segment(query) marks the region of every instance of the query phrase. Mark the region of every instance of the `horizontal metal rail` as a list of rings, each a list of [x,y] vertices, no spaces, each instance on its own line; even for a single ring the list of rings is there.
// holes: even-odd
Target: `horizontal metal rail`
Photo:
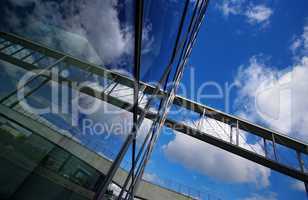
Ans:
[[[164,125],[172,129],[183,133],[200,140],[218,147],[227,151],[284,174],[305,182],[308,182],[308,174],[304,171],[294,168],[289,167],[281,163],[277,160],[272,160],[262,155],[250,151],[239,146],[220,139],[214,136],[191,127],[181,122],[178,122],[167,118]],[[216,120],[221,121],[230,125],[236,123],[239,128],[261,137],[272,142],[275,137],[275,142],[298,152],[307,154],[308,150],[307,144],[303,142],[296,140],[277,132],[262,127],[247,121],[214,109],[209,107],[178,96],[176,96],[174,103],[193,111],[207,116]],[[0,33],[0,37],[35,51],[40,50],[39,52],[53,58],[59,59],[66,55],[64,62],[85,70],[89,70],[93,73],[104,77],[111,80],[116,80],[116,82],[129,87],[133,87],[133,80],[129,78],[101,67],[84,62],[62,53],[47,48],[10,34],[4,33]],[[104,101],[118,107],[126,110],[132,113],[132,104],[124,101],[118,98],[102,92],[99,98]],[[0,52],[0,59],[4,60],[27,70],[34,70],[39,68],[35,66],[10,55]],[[97,91],[93,88],[89,87],[83,87],[80,91],[91,96],[95,97],[94,95]],[[154,87],[150,85],[141,82],[141,85],[145,93],[149,94],[153,91]],[[146,118],[153,120],[156,116],[156,113],[150,112],[146,112]],[[138,109],[138,113],[144,113],[143,109],[139,107]],[[164,95],[164,91],[160,91],[160,95]],[[72,80],[65,79],[66,81],[73,82]]]
[[[166,119],[165,126],[177,131],[183,133],[192,137],[210,144],[242,157],[259,164],[289,176],[304,182],[308,182],[308,174],[300,172],[298,169],[292,168],[277,162],[274,160],[269,159],[264,156],[258,154],[236,145],[218,138],[208,133],[199,130],[181,123],[175,121],[170,119]]]
[[[258,125],[241,118],[231,115],[202,104],[193,101],[177,95],[174,100],[174,104],[185,108],[198,113],[201,114],[205,111],[206,116],[225,123],[230,124],[238,123],[240,129],[251,133],[268,140],[272,140],[272,134],[276,139],[276,143],[290,148],[303,153],[308,154],[308,144],[278,132]],[[116,79],[118,83],[133,88],[134,86],[134,80],[128,77],[100,66],[86,62],[72,56],[67,55],[58,51],[51,49],[45,46],[31,41],[10,33],[0,32],[0,37],[14,43],[36,51],[53,58],[58,59],[63,58],[61,57],[66,56],[65,62],[75,67],[103,77],[112,80]],[[140,81],[140,87],[144,87],[144,93],[149,94],[154,94],[155,87]],[[160,90],[159,95],[166,95],[164,91]]]
[[[269,129],[248,121],[244,119],[228,114],[210,107],[179,96],[177,96],[174,101],[174,104],[185,108],[198,113],[201,114],[205,111],[205,115],[210,118],[223,122],[230,125],[238,123],[239,129],[246,131],[268,140],[272,140],[272,134],[277,139],[276,144],[277,143],[295,150],[297,150],[303,153],[308,154],[308,144],[296,139],[290,137],[282,133],[280,133],[274,130]]]

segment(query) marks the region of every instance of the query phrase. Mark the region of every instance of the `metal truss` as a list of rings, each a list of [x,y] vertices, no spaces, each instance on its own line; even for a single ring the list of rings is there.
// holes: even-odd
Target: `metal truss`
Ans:
[[[30,71],[41,69],[41,71],[34,71],[37,77],[42,76],[47,77],[51,77],[51,68],[55,67],[60,64],[67,66],[71,66],[86,73],[96,75],[109,81],[111,83],[104,87],[104,91],[100,91],[90,86],[86,86],[79,88],[80,92],[99,99],[120,108],[139,115],[139,121],[141,116],[159,123],[151,131],[159,130],[163,125],[172,129],[200,140],[266,167],[270,168],[284,174],[304,182],[308,184],[308,175],[302,157],[308,155],[308,145],[301,141],[294,139],[275,131],[260,126],[243,119],[228,114],[179,96],[175,95],[176,87],[171,91],[167,92],[159,87],[155,87],[140,81],[138,87],[140,94],[137,98],[139,103],[136,107],[136,99],[131,101],[123,99],[116,95],[115,91],[119,88],[126,87],[134,91],[135,83],[134,79],[125,76],[96,65],[83,61],[74,57],[49,48],[45,46],[12,34],[0,32],[0,59]],[[230,140],[224,140],[216,136],[205,131],[202,127],[190,125],[179,120],[172,119],[167,116],[167,112],[171,105],[179,106],[196,113],[200,114],[200,119],[207,118],[216,120],[223,123],[236,130],[234,141],[232,132],[230,132]],[[239,144],[240,131],[244,131],[254,135],[264,141],[263,145],[264,153],[257,152],[243,147]],[[142,99],[146,96],[155,96],[166,100],[163,104],[164,113],[154,112],[149,109],[149,102],[145,102],[147,106],[142,106]],[[138,179],[142,174],[146,161],[149,157],[155,143],[155,139],[151,142],[152,137],[158,133],[152,135],[148,134],[143,145],[147,149],[143,155],[145,163],[136,174],[135,180],[132,182],[133,186],[138,184]],[[277,144],[289,150],[294,151],[298,165],[294,166],[286,165],[279,157]],[[62,80],[68,82],[71,87],[78,85],[78,81],[73,78],[62,77],[58,80],[61,85]],[[39,66],[40,61],[52,58],[54,64],[44,67]],[[175,83],[179,82],[183,70],[179,69],[176,76]],[[187,57],[192,49],[188,49],[183,55],[183,58]],[[7,101],[13,96],[11,95],[5,99],[2,99],[1,104]],[[138,161],[142,154],[138,154],[133,157]],[[273,150],[274,158],[269,157],[270,150]],[[162,78],[162,83],[165,82],[167,77]],[[94,93],[100,93],[99,97],[95,96]],[[191,38],[195,40],[195,34]],[[37,55],[34,60],[33,54]],[[269,144],[273,148],[268,148]],[[182,68],[185,63],[181,64]],[[16,105],[16,101],[12,104]],[[49,82],[45,80],[45,83]]]

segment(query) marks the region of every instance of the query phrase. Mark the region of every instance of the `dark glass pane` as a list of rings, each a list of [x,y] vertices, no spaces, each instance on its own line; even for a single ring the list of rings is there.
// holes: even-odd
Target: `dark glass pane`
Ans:
[[[131,72],[131,63],[133,55],[134,26],[133,22],[134,10],[133,2],[129,1],[99,0],[90,1],[84,0],[41,0],[19,1],[3,0],[0,4],[0,30],[2,31],[15,33],[30,39],[44,44],[50,47],[96,64],[104,66],[124,72]]]
[[[42,199],[46,200],[63,199],[92,199],[95,192],[91,192],[96,189],[97,183],[103,176],[96,170],[74,156],[70,153],[56,146],[42,137],[18,125],[10,120],[0,117],[0,165],[0,199]]]
[[[186,1],[159,0],[150,0],[145,2],[144,11],[143,44],[144,42],[142,53],[142,67],[141,72],[143,80],[147,82],[152,82],[156,83],[162,75],[164,70],[168,64],[174,47],[178,30],[179,25],[184,7]]]

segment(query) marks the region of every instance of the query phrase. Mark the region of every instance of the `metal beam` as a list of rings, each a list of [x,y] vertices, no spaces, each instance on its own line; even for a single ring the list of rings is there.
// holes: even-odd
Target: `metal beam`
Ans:
[[[276,143],[284,146],[301,153],[307,154],[308,150],[307,144],[298,140],[289,137],[269,129],[264,128],[260,126],[247,121],[214,109],[210,107],[189,100],[182,97],[176,96],[173,103],[201,114],[205,111],[204,115],[211,118],[230,124],[238,121],[239,128],[259,136],[271,142],[273,134]],[[219,139],[183,124],[167,119],[165,125],[177,131],[181,132],[218,147],[257,163],[302,181],[307,182],[307,173],[286,166],[280,163],[242,148]],[[70,56],[67,56],[63,62],[70,64],[75,63],[78,68],[88,69],[95,74],[100,75],[111,80],[117,80],[117,82],[129,87],[133,87],[133,80],[129,78],[110,71],[98,66],[84,62]],[[3,37],[8,40],[16,41],[20,44],[25,44],[25,48],[31,48],[33,46],[42,52],[46,52],[54,58],[59,59],[66,55],[58,52],[19,38],[19,37],[9,34],[0,33],[0,37]],[[99,98],[104,101],[131,112],[132,105],[129,103],[103,93]],[[4,53],[0,52],[0,59],[4,60],[27,70],[33,70],[38,68],[26,62],[17,59]],[[95,89],[88,87],[84,87],[80,91],[91,96],[93,96]],[[155,88],[147,84],[141,82],[140,84],[145,88],[145,92],[151,94]],[[156,114],[148,111],[145,114],[145,117],[152,120],[156,118]],[[144,109],[138,107],[138,113],[144,113]],[[163,91],[158,91],[161,95],[165,95]]]
[[[134,94],[133,121],[133,128],[132,132],[134,135],[133,134],[132,149],[132,163],[131,170],[132,174],[131,179],[131,183],[135,183],[135,177],[136,157],[136,135],[137,131],[136,131],[138,120],[139,89],[140,75],[141,56],[142,40],[143,18],[143,0],[139,0],[135,1],[135,35],[134,56],[134,82],[135,80],[134,89]],[[129,191],[132,199],[134,199],[135,191],[135,187],[133,184],[130,191]]]
[[[192,127],[190,127],[182,123],[169,119],[167,119],[164,125],[176,131],[180,132],[207,143],[225,150],[232,153],[261,165],[269,168],[304,182],[308,182],[308,173],[303,173],[298,170],[279,163],[273,160],[271,160],[263,156],[243,148],[220,139],[210,134],[203,132]]]
[[[272,135],[273,133],[276,140],[276,143],[299,151],[303,153],[308,154],[308,145],[305,143],[296,139],[290,137],[282,133],[266,128],[243,119],[223,112],[180,96],[176,96],[174,100],[174,104],[185,108],[192,111],[202,114],[204,110],[206,116],[228,124],[236,123],[238,120],[239,129],[246,131],[268,140],[272,140]],[[10,33],[0,32],[0,37],[30,49],[41,53],[56,59],[58,59],[64,56],[67,56],[65,62],[75,67],[80,69],[87,70],[96,75],[98,75],[111,80],[117,78],[117,82],[128,87],[134,88],[134,80],[128,77],[104,68],[104,67],[89,63],[81,60],[72,56],[67,55],[56,50],[51,49],[46,46],[39,44]],[[145,87],[144,93],[148,94],[154,94],[155,87],[140,81],[140,85]],[[160,90],[157,95],[166,95],[165,91]],[[28,66],[28,62],[26,65]]]
[[[243,130],[268,140],[272,140],[272,133],[276,139],[276,143],[290,148],[299,151],[303,153],[308,154],[308,144],[278,132],[261,126],[253,123],[241,118],[228,114],[210,107],[179,96],[176,96],[174,103],[176,105],[181,106],[189,110],[202,114],[203,110],[205,110],[205,115],[210,118],[223,122],[230,125],[238,122],[239,129]]]

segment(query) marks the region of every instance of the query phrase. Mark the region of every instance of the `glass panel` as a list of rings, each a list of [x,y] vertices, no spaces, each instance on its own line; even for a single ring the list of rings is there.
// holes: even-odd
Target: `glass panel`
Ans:
[[[31,175],[32,171],[36,169],[36,168],[40,162],[53,147],[53,145],[39,137],[24,129],[16,124],[6,120],[1,117],[0,138],[0,148],[1,152],[0,157],[1,166],[0,171],[0,191],[1,199],[7,199],[13,195],[23,184],[25,179]]]
[[[0,98],[2,98],[6,96],[10,93],[14,91],[18,82],[26,72],[26,71],[18,67],[17,66],[4,61],[0,60],[0,69],[1,73],[0,74],[0,78],[2,82],[7,83],[5,84],[0,84]]]
[[[39,121],[45,125],[70,138],[89,149],[97,153],[106,159],[111,160],[115,159],[125,139],[132,129],[132,113],[131,113],[112,104],[95,98],[88,95],[75,93],[76,91],[62,85],[60,86],[54,82],[49,82],[26,98],[25,103],[32,109],[28,109],[21,104],[15,107],[15,109],[26,114],[32,118]],[[150,127],[152,122],[149,120],[145,120],[141,127],[138,141],[141,142]],[[116,96],[118,95],[122,96],[120,100],[129,102],[120,94],[127,91],[120,87],[115,87],[111,93],[111,91],[107,91]],[[54,88],[58,87],[59,94],[58,99],[67,98],[58,104],[54,100],[55,97],[51,94],[52,87]],[[124,161],[122,167],[129,170],[129,161]],[[40,110],[48,108],[47,112],[37,112],[39,108]],[[106,171],[111,166],[105,166]],[[78,99],[78,105],[76,104],[75,99]],[[87,112],[93,108],[93,112]]]
[[[175,42],[176,37],[178,28],[183,10],[185,1],[158,0],[151,0],[145,1],[144,12],[143,43],[144,43],[142,55],[142,61],[141,76],[144,81],[151,83],[156,83],[160,78],[170,59]]]
[[[87,164],[66,151],[53,144],[45,139],[7,119],[0,117],[0,161],[1,165],[0,172],[0,195],[1,199],[47,199],[89,199],[93,198],[94,193],[89,190],[96,191],[98,183],[104,176],[92,167]]]
[[[3,0],[0,4],[0,15],[1,31],[15,33],[30,39],[44,44],[50,47],[99,65],[106,66],[113,69],[119,69],[120,72],[131,72],[131,64],[133,56],[134,26],[134,9],[133,2],[121,0],[118,1],[110,0],[103,1],[99,0],[92,1],[82,0],[73,1],[69,0],[41,0],[17,1]]]

